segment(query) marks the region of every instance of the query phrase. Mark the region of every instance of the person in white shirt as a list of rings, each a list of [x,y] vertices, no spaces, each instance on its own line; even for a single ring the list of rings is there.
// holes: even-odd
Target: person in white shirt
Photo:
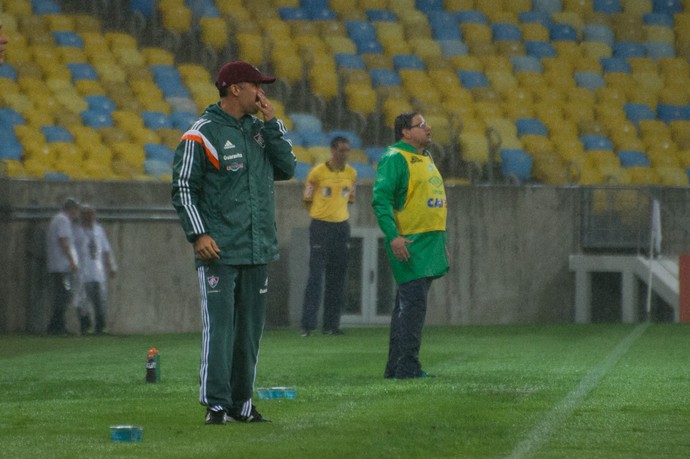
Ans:
[[[65,313],[67,306],[72,300],[75,278],[78,268],[78,258],[74,238],[74,223],[79,217],[79,203],[75,200],[71,198],[64,201],[61,211],[52,218],[49,224],[46,235],[47,265],[53,298],[52,313],[47,332],[51,334],[63,335],[67,333],[65,322]]]
[[[95,334],[104,334],[107,320],[107,279],[115,276],[117,269],[108,238],[103,228],[96,220],[95,210],[90,205],[82,205],[80,215],[82,220],[76,231],[77,249],[79,257],[79,292],[77,298],[77,307],[80,320],[81,335],[86,334],[91,326],[89,302],[93,307],[93,315],[95,320],[94,329]]]

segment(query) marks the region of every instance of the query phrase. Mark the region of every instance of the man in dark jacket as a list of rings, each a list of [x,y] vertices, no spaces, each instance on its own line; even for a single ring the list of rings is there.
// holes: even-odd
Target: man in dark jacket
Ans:
[[[200,403],[207,407],[205,420],[207,424],[223,424],[229,421],[260,422],[265,420],[251,402],[260,341],[265,322],[268,282],[266,264],[278,259],[275,218],[274,181],[291,179],[295,168],[295,159],[290,143],[283,137],[286,132],[283,122],[274,116],[274,108],[260,85],[276,81],[246,62],[237,61],[227,63],[220,69],[216,82],[221,102],[208,107],[200,119],[184,134],[175,154],[172,184],[172,201],[178,213],[187,239],[193,244],[202,300],[202,350],[200,370]],[[263,121],[254,116],[260,112]]]

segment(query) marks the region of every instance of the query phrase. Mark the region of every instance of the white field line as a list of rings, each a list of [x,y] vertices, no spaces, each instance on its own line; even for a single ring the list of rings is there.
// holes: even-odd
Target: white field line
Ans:
[[[529,457],[545,444],[552,432],[569,417],[579,404],[628,351],[633,344],[645,331],[649,326],[649,322],[645,322],[635,328],[595,367],[582,379],[577,387],[570,392],[556,405],[543,418],[532,430],[525,440],[519,443],[508,457],[514,459]]]

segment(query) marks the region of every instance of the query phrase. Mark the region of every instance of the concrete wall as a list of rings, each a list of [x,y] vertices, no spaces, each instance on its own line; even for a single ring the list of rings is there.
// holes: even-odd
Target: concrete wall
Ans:
[[[49,220],[65,197],[72,196],[94,205],[109,237],[120,268],[118,275],[110,285],[110,330],[115,333],[182,332],[200,329],[198,286],[193,266],[191,246],[186,242],[169,199],[169,185],[164,183],[116,183],[25,181],[0,179],[0,262],[3,274],[0,280],[0,332],[44,332],[50,308],[45,289],[44,231]],[[428,324],[556,323],[573,321],[574,277],[568,267],[568,256],[579,251],[579,236],[582,189],[575,187],[505,186],[458,186],[448,188],[449,210],[449,247],[452,263],[450,274],[434,283],[430,295]],[[281,260],[270,266],[268,326],[295,326],[288,304],[289,294],[303,291],[304,285],[292,285],[289,276],[290,256],[303,258],[302,269],[308,269],[306,252],[292,253],[290,243],[293,231],[307,230],[309,219],[301,203],[301,183],[285,182],[277,187],[277,215]],[[357,202],[352,208],[351,224],[357,227],[377,227],[370,204],[372,186],[360,185]],[[75,313],[68,311],[69,325],[76,329]]]

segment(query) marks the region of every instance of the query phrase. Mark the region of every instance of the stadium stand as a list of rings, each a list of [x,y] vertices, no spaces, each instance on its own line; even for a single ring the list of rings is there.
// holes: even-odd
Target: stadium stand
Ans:
[[[12,43],[6,64],[0,68],[0,160],[7,175],[77,179],[168,179],[167,159],[182,133],[217,95],[211,83],[218,64],[232,58],[247,60],[277,75],[280,81],[272,89],[278,114],[286,120],[296,152],[306,166],[318,161],[333,134],[351,138],[354,162],[374,167],[392,137],[391,122],[400,111],[420,110],[432,125],[435,148],[457,156],[475,180],[478,166],[485,171],[492,161],[509,181],[594,184],[614,181],[618,183],[682,185],[687,181],[690,153],[690,2],[682,0],[521,0],[486,2],[471,0],[270,0],[273,10],[247,0],[115,0],[101,9],[73,0],[1,0],[1,16]],[[104,166],[94,167],[96,157]]]

